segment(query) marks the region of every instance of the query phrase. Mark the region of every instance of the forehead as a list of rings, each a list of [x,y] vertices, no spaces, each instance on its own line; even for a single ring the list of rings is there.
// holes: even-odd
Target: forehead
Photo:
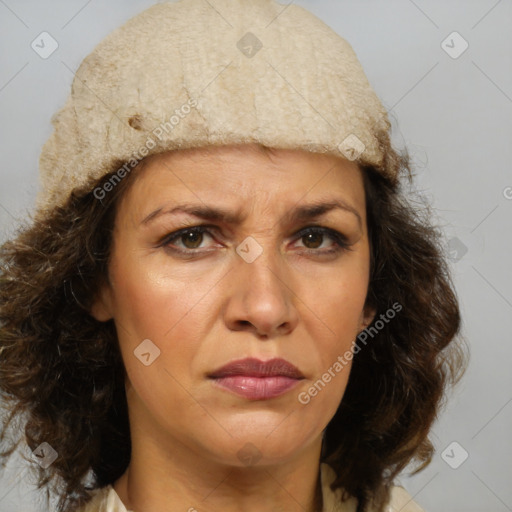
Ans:
[[[308,152],[303,150],[271,149],[255,144],[214,146],[167,152],[154,155],[144,160],[140,169],[134,169],[137,175],[134,183],[123,202],[133,207],[135,203],[142,210],[162,204],[180,201],[211,202],[249,206],[257,203],[264,204],[268,207],[282,205],[287,208],[300,203],[314,202],[320,200],[341,200],[352,205],[356,209],[364,209],[364,189],[363,174],[357,163],[331,155]]]

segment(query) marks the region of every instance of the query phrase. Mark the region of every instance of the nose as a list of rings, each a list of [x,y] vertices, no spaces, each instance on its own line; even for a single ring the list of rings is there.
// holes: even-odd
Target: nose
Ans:
[[[297,297],[293,292],[290,274],[287,270],[286,265],[277,252],[265,247],[261,255],[250,263],[237,256],[234,263],[235,267],[229,274],[232,284],[229,288],[230,294],[225,312],[225,322],[230,330],[254,332],[261,339],[270,339],[288,334],[294,330],[298,322],[298,312],[296,306]]]

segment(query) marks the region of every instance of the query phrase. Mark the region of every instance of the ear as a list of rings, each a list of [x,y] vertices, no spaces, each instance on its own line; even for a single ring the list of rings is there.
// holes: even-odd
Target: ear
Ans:
[[[106,283],[102,283],[102,284],[94,299],[90,309],[90,314],[97,320],[101,322],[105,322],[113,318],[112,297],[110,285]]]
[[[360,332],[366,329],[371,323],[375,317],[376,313],[376,309],[372,308],[367,305],[366,304],[361,315],[360,322],[359,331],[357,332]]]

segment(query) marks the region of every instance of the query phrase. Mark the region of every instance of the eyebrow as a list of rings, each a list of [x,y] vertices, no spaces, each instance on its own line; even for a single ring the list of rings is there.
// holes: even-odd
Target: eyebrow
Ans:
[[[152,212],[141,221],[141,225],[146,225],[155,219],[163,215],[171,215],[179,213],[184,213],[204,220],[221,222],[234,225],[239,224],[245,220],[246,216],[241,215],[240,211],[233,212],[217,207],[193,204],[183,204],[166,211],[163,206]],[[303,221],[308,221],[323,216],[329,212],[337,209],[349,212],[355,215],[362,230],[362,218],[358,211],[351,205],[339,199],[334,199],[327,201],[318,201],[297,207],[284,215],[282,221],[294,222]]]

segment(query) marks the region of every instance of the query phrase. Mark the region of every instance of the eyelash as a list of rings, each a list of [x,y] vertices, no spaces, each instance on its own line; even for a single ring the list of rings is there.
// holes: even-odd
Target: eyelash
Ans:
[[[330,237],[334,242],[334,248],[328,250],[306,249],[306,253],[311,253],[329,255],[351,250],[346,238],[342,233],[332,229],[318,226],[309,226],[300,230],[295,236],[298,240],[309,234],[319,234]],[[197,233],[206,233],[213,238],[209,228],[216,230],[216,226],[209,226],[203,225],[201,226],[194,226],[185,228],[166,235],[159,245],[159,247],[164,247],[173,252],[190,255],[196,253],[205,252],[200,249],[188,249],[184,250],[176,247],[171,247],[171,242],[190,232]]]

